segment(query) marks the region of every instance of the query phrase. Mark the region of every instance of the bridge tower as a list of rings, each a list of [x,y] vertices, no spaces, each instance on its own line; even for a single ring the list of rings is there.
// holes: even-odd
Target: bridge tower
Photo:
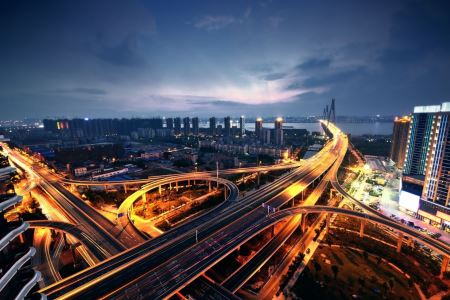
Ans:
[[[336,121],[335,103],[335,99],[333,98],[332,98],[330,107],[327,104],[324,110],[324,117],[323,119],[327,121],[327,126],[329,122],[335,123]]]

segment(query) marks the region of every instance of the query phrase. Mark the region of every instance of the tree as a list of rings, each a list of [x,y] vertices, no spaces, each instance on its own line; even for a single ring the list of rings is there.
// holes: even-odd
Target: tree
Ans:
[[[336,278],[338,274],[339,271],[339,267],[336,265],[332,265],[331,268],[334,275],[334,278]]]

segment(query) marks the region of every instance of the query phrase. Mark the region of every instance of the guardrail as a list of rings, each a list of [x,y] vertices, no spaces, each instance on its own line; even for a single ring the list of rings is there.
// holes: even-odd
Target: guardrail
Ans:
[[[29,260],[35,255],[36,251],[35,247],[30,247],[29,251],[25,254],[12,265],[0,279],[0,291],[2,291],[9,282],[15,275],[20,268]]]
[[[41,280],[42,276],[40,272],[39,271],[35,271],[34,275],[26,284],[20,291],[16,297],[13,299],[17,300],[21,300],[26,298],[25,297],[31,290],[35,285],[35,284]],[[43,299],[43,295],[41,293],[41,299]]]
[[[19,195],[17,195],[7,200],[0,203],[0,212],[2,212],[12,206],[22,201],[23,197]]]
[[[29,224],[25,222],[18,227],[12,230],[7,234],[0,240],[0,251],[2,251],[9,243],[11,241],[24,232],[29,228]]]

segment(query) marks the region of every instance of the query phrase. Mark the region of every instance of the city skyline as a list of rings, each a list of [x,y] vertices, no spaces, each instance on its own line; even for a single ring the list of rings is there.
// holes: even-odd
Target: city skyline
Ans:
[[[233,115],[260,116],[300,116],[317,115],[333,96],[339,103],[338,115],[366,115],[369,110],[372,114],[406,115],[414,105],[444,101],[450,97],[450,89],[446,81],[449,74],[448,33],[450,26],[445,14],[449,5],[444,1],[390,1],[373,3],[356,1],[318,3],[294,2],[215,2],[188,4],[181,2],[132,1],[126,4],[118,2],[42,2],[38,3],[10,1],[2,4],[0,21],[3,29],[0,34],[3,46],[0,52],[2,68],[0,84],[1,119],[41,118],[58,116],[81,117],[177,116],[196,111],[199,117]]]
[[[157,300],[214,299],[305,299],[450,299],[450,84],[450,2],[442,0],[320,1],[296,0],[206,0],[190,1],[124,0],[57,1],[4,0],[0,2],[0,262],[0,299],[153,299]]]

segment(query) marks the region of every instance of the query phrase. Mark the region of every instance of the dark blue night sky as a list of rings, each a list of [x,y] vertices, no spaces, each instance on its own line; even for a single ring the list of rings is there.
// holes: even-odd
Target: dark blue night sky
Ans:
[[[340,115],[406,114],[414,105],[439,103],[450,100],[450,1],[181,1],[25,1],[13,0],[0,2],[0,119],[53,116],[90,117],[196,115],[303,116],[320,114],[332,97],[337,98],[337,110]]]

